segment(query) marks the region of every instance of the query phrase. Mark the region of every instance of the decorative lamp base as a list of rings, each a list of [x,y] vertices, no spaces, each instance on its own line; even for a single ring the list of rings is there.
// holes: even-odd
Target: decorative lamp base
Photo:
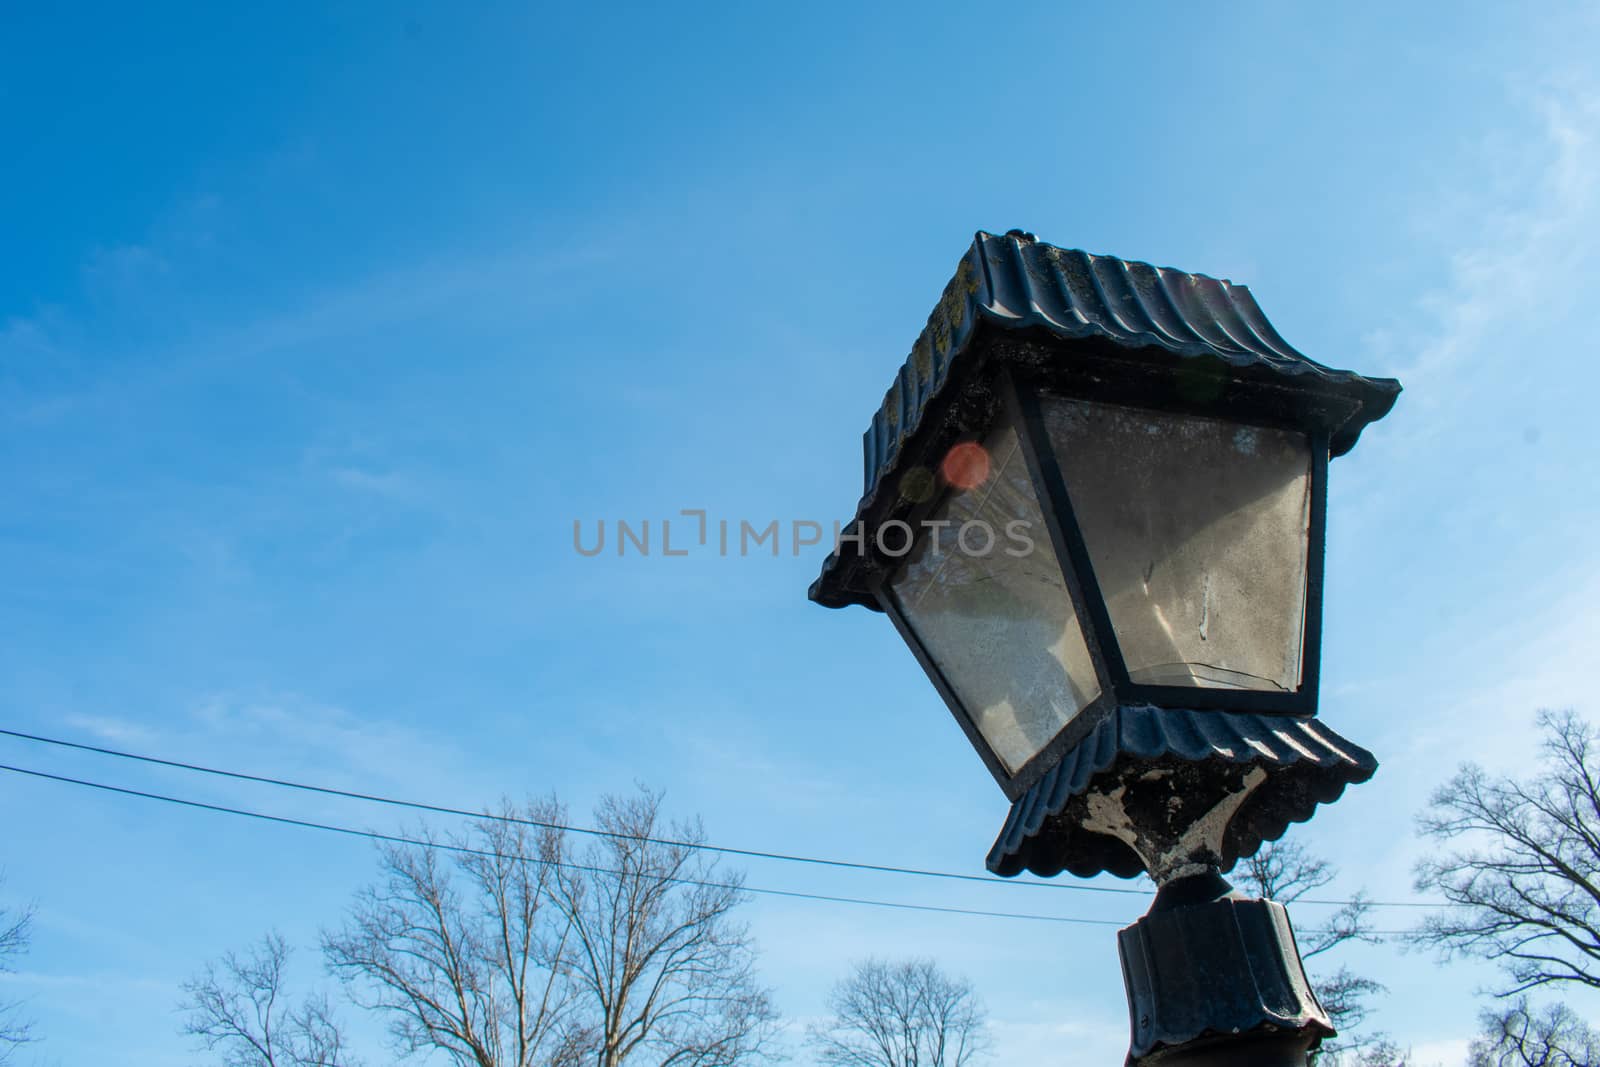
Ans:
[[[1130,1067],[1304,1067],[1308,1052],[1336,1033],[1306,978],[1286,910],[1275,902],[1242,898],[1214,871],[1173,881],[1161,889],[1149,913],[1119,934],[1119,948],[1129,1005],[1132,1036],[1127,1062]]]

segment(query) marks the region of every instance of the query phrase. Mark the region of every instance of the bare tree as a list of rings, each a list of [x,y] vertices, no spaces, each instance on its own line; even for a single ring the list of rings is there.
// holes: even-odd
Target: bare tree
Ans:
[[[1523,995],[1535,989],[1571,985],[1600,989],[1600,743],[1600,730],[1570,711],[1539,711],[1540,757],[1538,770],[1524,779],[1493,775],[1470,763],[1434,794],[1419,822],[1420,832],[1441,844],[1441,850],[1417,865],[1416,889],[1441,895],[1450,906],[1431,914],[1413,934],[1415,942],[1435,949],[1445,958],[1474,957],[1496,962],[1506,979],[1493,993],[1510,1004],[1483,1014],[1484,1032],[1473,1046],[1471,1067],[1587,1067],[1600,1061],[1600,1040],[1562,1003],[1532,1009]]]
[[[981,1060],[990,1047],[985,1011],[967,981],[946,976],[932,960],[913,960],[896,963],[871,958],[855,965],[850,974],[834,987],[827,1002],[833,1017],[825,1024],[810,1027],[807,1041],[816,1051],[821,1062],[832,1067],[966,1067]]]
[[[225,1067],[356,1067],[325,996],[311,996],[295,1007],[289,1004],[285,989],[285,971],[292,951],[281,936],[270,932],[244,956],[228,951],[218,963],[208,964],[200,976],[183,984],[184,1034],[199,1038],[208,1051],[218,1052]]]
[[[775,1033],[776,1011],[754,974],[755,949],[747,929],[731,914],[746,899],[739,874],[722,869],[713,855],[697,847],[705,839],[699,823],[664,825],[659,794],[642,789],[628,797],[603,798],[595,814],[601,835],[577,851],[561,838],[552,886],[554,904],[570,933],[571,949],[561,964],[574,993],[593,1062],[602,1067],[639,1063],[670,1067],[723,1067],[762,1060]]]
[[[1265,844],[1233,873],[1247,891],[1288,906],[1333,882],[1339,873],[1327,860],[1310,854],[1299,842],[1282,840]],[[1300,931],[1302,958],[1311,959],[1349,941],[1379,942],[1371,927],[1371,905],[1363,891],[1358,891],[1325,921],[1325,925]]]
[[[1339,873],[1324,859],[1311,854],[1297,842],[1281,840],[1267,844],[1239,866],[1234,875],[1246,891],[1287,906],[1332,883]],[[1341,1035],[1340,1044],[1323,1046],[1319,1058],[1338,1058],[1341,1054],[1370,1052],[1386,1057],[1392,1047],[1381,1034],[1354,1037],[1349,1033],[1363,1023],[1370,1009],[1366,999],[1385,990],[1381,983],[1341,965],[1337,970],[1312,976],[1317,997]],[[1371,924],[1372,905],[1360,890],[1319,926],[1298,930],[1302,959],[1309,961],[1349,942],[1378,943]]]
[[[1398,1045],[1387,1037],[1377,1037],[1363,1044],[1360,1048],[1337,1058],[1340,1063],[1349,1062],[1350,1067],[1406,1067],[1413,1057],[1410,1050],[1402,1051]]]
[[[1525,998],[1520,998],[1507,1009],[1485,1011],[1482,1016],[1483,1031],[1470,1047],[1468,1067],[1591,1067],[1600,1061],[1600,1036],[1563,1004],[1553,1004],[1540,1011],[1532,1009]]]
[[[1476,765],[1465,765],[1434,797],[1419,822],[1422,834],[1453,847],[1418,864],[1416,889],[1441,895],[1452,907],[1432,913],[1415,935],[1418,942],[1438,949],[1445,957],[1472,956],[1498,962],[1509,980],[1496,994],[1508,998],[1542,986],[1567,982],[1600,989],[1600,768],[1596,729],[1571,712],[1540,712],[1541,768],[1526,780],[1492,776]]]
[[[0,973],[15,972],[13,960],[26,952],[31,941],[32,909],[24,908],[20,910],[0,909]],[[18,1047],[33,1040],[31,1023],[21,1014],[21,1005],[0,1002],[0,1064],[7,1063]]]
[[[498,819],[482,819],[470,831],[434,846],[436,839],[423,833],[424,845],[392,845],[381,848],[382,881],[359,892],[344,929],[323,936],[323,950],[329,968],[346,982],[358,1004],[388,1013],[397,1047],[403,1055],[434,1049],[456,1064],[477,1067],[529,1067],[577,1063],[567,1011],[570,997],[559,979],[566,931],[551,931],[546,906],[559,834],[529,826],[533,822],[556,823],[561,813],[550,803],[521,809],[504,806]]]
[[[344,929],[323,938],[329,968],[348,982],[359,1003],[387,1012],[401,1053],[435,1050],[462,1067],[567,1067],[586,1062],[608,1067],[646,1063],[664,1067],[719,1067],[755,1061],[772,1036],[775,1013],[753,976],[754,950],[746,931],[730,914],[743,898],[737,874],[719,872],[713,860],[697,848],[699,827],[659,827],[657,795],[641,791],[636,797],[604,800],[596,814],[603,835],[580,852],[570,843],[564,810],[553,801],[503,811],[455,837],[383,849],[381,883],[360,892]]]

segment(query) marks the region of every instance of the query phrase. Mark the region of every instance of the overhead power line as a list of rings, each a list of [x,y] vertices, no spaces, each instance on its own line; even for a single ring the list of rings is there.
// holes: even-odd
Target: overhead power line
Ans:
[[[0,736],[199,774],[442,815],[514,824],[604,838],[631,840],[759,860],[769,860],[867,872],[981,883],[987,885],[1150,897],[1155,893],[1149,889],[1087,885],[1079,883],[1018,880],[896,865],[876,864],[630,834],[514,815],[494,813],[356,791],[221,768],[2,728]],[[1371,907],[1426,908],[1448,906],[1439,902],[1363,901]],[[1354,901],[1337,899],[1301,898],[1296,903],[1329,906],[1346,906]]]
[[[278,815],[177,797],[0,763],[0,770],[44,780],[214,813],[240,817],[300,829],[310,829],[348,837],[480,857],[500,858],[503,854],[450,842],[441,842]],[[660,876],[662,882],[792,899],[982,918],[1048,922],[1056,924],[1123,927],[1124,921],[975,909],[814,893],[674,876]],[[562,869],[622,877],[626,872],[566,861],[543,861]],[[1400,936],[1403,931],[1370,931],[1378,936]],[[651,838],[625,835],[612,835],[630,840],[655,841]],[[522,862],[537,862],[524,857]]]
[[[449,816],[494,821],[600,837],[631,840],[754,859],[790,862],[870,872],[937,878],[1006,886],[1027,886],[1122,895],[1151,896],[1152,892],[1142,889],[1011,880],[953,872],[857,862],[636,835],[524,817],[471,810],[451,806],[373,794],[214,767],[0,728],[0,736],[235,780]]]
[[[386,843],[404,845],[459,854],[494,858],[501,854],[454,843],[433,841],[237,808],[66,776],[0,763],[0,770],[31,777],[110,793],[303,829],[309,829]],[[1127,924],[1120,921],[1026,913],[1004,912],[830,895],[663,875],[661,880],[677,884],[804,900],[977,917],[1038,921],[1065,924],[1121,927]],[[619,876],[626,872],[563,861],[545,861],[564,869]],[[612,835],[633,840],[650,841],[654,839]]]

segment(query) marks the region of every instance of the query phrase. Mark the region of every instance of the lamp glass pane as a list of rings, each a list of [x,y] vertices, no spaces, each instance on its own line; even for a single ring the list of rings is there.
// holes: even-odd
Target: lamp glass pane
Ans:
[[[1131,680],[1142,684],[1294,692],[1300,684],[1305,611],[1312,454],[1306,435],[1202,417],[1164,413],[1046,397],[1043,415]]]
[[[1099,682],[1040,509],[1040,504],[1015,429],[1005,425],[983,442],[981,454],[968,444],[945,465],[954,482],[923,526],[891,588],[902,613],[996,757],[1012,774],[1019,770],[1100,694]]]

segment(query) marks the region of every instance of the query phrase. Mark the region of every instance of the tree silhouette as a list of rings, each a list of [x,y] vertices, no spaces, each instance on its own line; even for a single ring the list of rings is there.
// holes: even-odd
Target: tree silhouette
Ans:
[[[855,965],[850,974],[833,988],[828,1001],[832,1017],[826,1024],[812,1025],[807,1036],[821,1063],[835,1067],[966,1067],[979,1061],[990,1046],[985,1012],[967,981],[946,976],[932,960],[912,960],[896,963],[871,958]]]

